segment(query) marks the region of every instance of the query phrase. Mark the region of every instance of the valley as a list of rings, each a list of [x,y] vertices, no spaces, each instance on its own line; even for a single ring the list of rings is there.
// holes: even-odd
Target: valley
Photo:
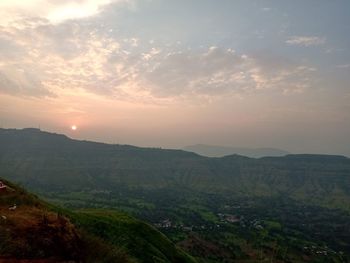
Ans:
[[[0,130],[0,158],[1,176],[19,183],[38,194],[49,202],[74,211],[94,209],[112,211],[123,211],[154,226],[185,251],[191,255],[199,262],[345,262],[349,261],[350,243],[350,186],[350,159],[340,156],[314,155],[288,155],[284,157],[268,157],[256,159],[235,155],[218,158],[210,158],[179,150],[167,150],[152,148],[141,148],[125,145],[110,145],[84,141],[76,141],[60,135],[43,132],[35,129],[25,130]]]

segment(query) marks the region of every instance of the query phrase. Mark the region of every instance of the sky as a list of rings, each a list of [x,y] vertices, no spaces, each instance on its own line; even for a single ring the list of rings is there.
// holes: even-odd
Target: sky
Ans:
[[[66,134],[73,138],[115,143],[170,148],[179,148],[196,143],[242,147],[276,147],[295,153],[321,153],[350,155],[350,1],[346,0],[219,0],[27,0],[0,0],[0,127],[7,128],[39,127],[43,130]]]

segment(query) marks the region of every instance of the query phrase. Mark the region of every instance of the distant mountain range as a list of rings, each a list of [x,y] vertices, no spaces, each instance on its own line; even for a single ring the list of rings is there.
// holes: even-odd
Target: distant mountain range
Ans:
[[[196,153],[203,156],[212,157],[221,157],[229,155],[236,154],[253,158],[258,158],[270,156],[270,157],[279,156],[284,156],[291,153],[280,149],[272,148],[247,148],[237,147],[219,146],[213,145],[197,144],[195,145],[187,146],[183,148],[184,150]]]
[[[11,129],[0,129],[0,176],[23,184],[33,190],[38,190],[45,193],[53,191],[78,191],[82,189],[95,189],[114,190],[122,188],[167,189],[171,191],[184,190],[217,193],[229,192],[236,194],[253,196],[283,194],[293,198],[335,207],[343,207],[350,210],[350,159],[343,156],[302,154],[298,155],[288,155],[281,157],[265,157],[257,159],[236,155],[231,155],[219,158],[204,157],[188,151],[153,148],[144,148],[127,145],[115,145],[70,139],[64,135],[45,132],[33,128],[21,130]]]

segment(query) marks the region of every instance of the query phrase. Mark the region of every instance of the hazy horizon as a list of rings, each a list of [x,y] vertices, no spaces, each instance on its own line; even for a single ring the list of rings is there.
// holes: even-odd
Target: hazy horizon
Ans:
[[[24,130],[29,129],[40,130],[40,132],[44,132],[66,136],[71,139],[76,140],[94,142],[99,143],[123,145],[127,145],[145,148],[158,148],[174,150],[182,150],[187,151],[194,152],[200,155],[210,157],[220,157],[229,155],[236,154],[253,158],[258,158],[268,156],[282,156],[292,154],[312,154],[331,155],[335,155],[344,156],[350,158],[349,154],[322,152],[292,152],[285,149],[274,147],[265,146],[257,147],[250,147],[239,145],[220,145],[201,143],[197,143],[179,146],[165,146],[154,144],[136,144],[132,142],[121,142],[113,140],[101,140],[92,138],[88,138],[74,137],[74,132],[70,133],[59,132],[52,130],[45,130],[40,127],[42,126],[34,127],[4,127],[0,126],[0,129],[17,130]],[[203,153],[201,151],[201,147],[206,147],[212,148],[213,151],[220,150],[215,155]],[[236,150],[231,152],[233,153],[222,154],[222,150],[229,151],[230,150]],[[265,152],[269,152],[273,150],[273,153],[262,154]],[[250,151],[249,153],[245,153],[245,151]],[[190,149],[195,148],[197,149]],[[259,156],[252,156],[257,155]],[[279,153],[274,152],[275,151]]]
[[[252,1],[207,0],[201,1],[139,0],[66,0],[62,1],[44,0],[25,1],[5,0],[0,2],[0,125],[4,128],[39,127],[43,130],[65,134],[72,138],[150,147],[181,148],[188,145],[201,144],[253,148],[277,148],[293,153],[313,153],[350,155],[349,135],[350,131],[350,15],[350,2],[345,0],[281,1],[274,0]]]

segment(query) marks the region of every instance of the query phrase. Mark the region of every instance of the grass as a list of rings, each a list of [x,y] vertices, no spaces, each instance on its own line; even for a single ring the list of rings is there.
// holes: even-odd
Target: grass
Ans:
[[[193,262],[193,259],[179,249],[161,233],[149,225],[141,221],[135,219],[123,213],[112,211],[90,210],[82,210],[70,216],[77,225],[87,231],[108,241],[112,244],[124,248],[137,258],[141,258],[141,262],[149,263],[147,262]]]
[[[159,262],[166,263],[175,262],[194,263],[194,259],[175,246],[169,239],[151,226],[124,213],[107,210],[84,210],[74,211],[58,207],[42,201],[38,197],[7,181],[2,180],[8,187],[7,192],[0,192],[0,215],[5,216],[0,218],[0,257],[12,258],[35,259],[55,258],[58,262],[62,260],[75,260],[87,262],[140,262],[144,263]],[[11,212],[8,208],[14,204],[18,205],[17,209]]]

